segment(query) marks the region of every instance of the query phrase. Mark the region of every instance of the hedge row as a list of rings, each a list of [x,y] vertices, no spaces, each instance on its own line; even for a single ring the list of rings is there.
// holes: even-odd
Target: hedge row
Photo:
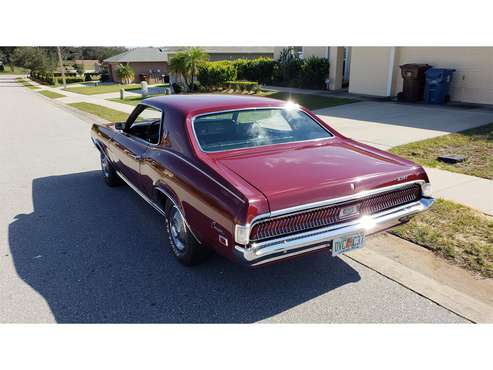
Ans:
[[[229,61],[220,61],[216,62],[207,62],[200,65],[198,69],[198,79],[200,82],[200,84],[206,88],[216,88],[221,87],[228,81],[236,80],[237,76],[237,71],[233,63]]]
[[[295,87],[318,89],[325,89],[325,80],[327,79],[329,72],[329,62],[327,58],[321,58],[313,56],[306,59],[293,58],[282,62],[278,62],[275,67],[273,77],[274,83],[284,86]]]
[[[277,61],[266,58],[261,58],[249,60],[245,59],[241,59],[233,61],[220,61],[203,63],[199,68],[198,79],[202,85],[207,89],[222,87],[230,81],[254,81],[261,84],[273,84],[296,87],[319,89],[325,88],[325,81],[328,76],[329,70],[329,61],[325,58],[311,57],[304,60],[295,58],[285,61]]]
[[[254,91],[259,89],[259,85],[257,82],[249,81],[227,81],[223,86],[227,88],[239,91]]]
[[[259,58],[255,59],[240,59],[233,61],[233,65],[234,65],[237,71],[237,79],[240,80],[252,81],[256,81],[262,84],[271,84],[273,81],[275,67],[278,62],[268,58]]]
[[[38,81],[38,82],[47,84],[52,85],[58,85],[63,83],[62,77],[57,77],[57,73],[49,74],[44,74],[37,72],[31,72],[30,77],[34,80]],[[74,83],[83,82],[84,80],[85,79],[72,74],[68,76],[67,75],[65,79],[67,84]]]

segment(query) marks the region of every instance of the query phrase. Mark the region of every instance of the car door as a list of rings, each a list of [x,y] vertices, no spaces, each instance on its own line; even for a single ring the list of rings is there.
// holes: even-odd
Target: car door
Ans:
[[[161,111],[149,106],[141,104],[136,107],[129,117],[123,130],[113,137],[115,151],[114,155],[117,169],[136,187],[142,191],[142,182],[140,178],[140,166],[146,152],[150,147],[158,143],[160,135],[159,136],[161,121]]]

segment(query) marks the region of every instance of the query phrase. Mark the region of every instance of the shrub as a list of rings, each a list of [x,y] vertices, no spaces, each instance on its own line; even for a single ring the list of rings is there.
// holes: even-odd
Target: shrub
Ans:
[[[55,85],[63,84],[63,80],[60,73],[52,73],[46,74],[38,72],[32,71],[30,75],[31,79],[44,84]],[[65,77],[66,83],[74,83],[83,82],[84,80],[83,78],[72,74]]]
[[[84,73],[84,81],[88,82],[92,81],[96,81],[101,79],[101,74],[97,73]]]
[[[80,77],[66,77],[65,79],[67,84],[73,83],[77,83],[85,81],[84,80],[84,79]],[[56,84],[62,84],[63,82],[62,78],[60,77],[61,78],[56,78]]]
[[[105,65],[104,64],[101,68],[100,75],[100,81],[103,82],[107,82],[111,80],[111,77],[109,73],[108,67]]]
[[[129,84],[134,80],[135,76],[135,72],[131,66],[127,64],[119,64],[116,71],[118,76],[123,84]]]
[[[293,87],[301,87],[301,72],[304,61],[298,58],[294,58],[279,64],[279,68],[281,81],[288,86]]]
[[[329,71],[329,60],[326,58],[320,58],[313,56],[306,59],[303,64],[301,68],[301,86],[306,88],[321,89],[325,88],[325,81],[328,75]]]
[[[199,66],[198,79],[200,81],[201,85],[208,89],[212,88],[216,88],[223,85],[228,81],[236,80],[237,74],[236,69],[233,62],[227,61],[218,61],[216,62],[207,62],[203,63]]]
[[[276,62],[271,59],[267,58],[258,58],[256,59],[240,59],[233,62],[237,70],[237,77],[239,80],[256,81],[263,84],[268,84],[272,83],[273,79],[273,73]]]
[[[177,84],[176,82],[172,84],[172,87],[175,94],[179,94],[183,91],[183,87],[182,84],[178,83]]]
[[[227,81],[225,85],[229,88],[234,90],[245,91],[254,91],[258,89],[258,84],[257,82],[249,81]]]

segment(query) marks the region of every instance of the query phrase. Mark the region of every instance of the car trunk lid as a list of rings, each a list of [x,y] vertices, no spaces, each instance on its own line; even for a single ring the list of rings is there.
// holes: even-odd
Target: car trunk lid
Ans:
[[[339,138],[319,142],[299,143],[289,146],[281,145],[255,149],[250,151],[243,151],[239,153],[225,152],[215,158],[219,163],[235,173],[263,193],[267,199],[271,211],[278,210],[338,197],[347,196],[355,193],[380,187],[413,180],[419,177],[420,173],[419,167],[406,160],[402,160],[390,154]]]

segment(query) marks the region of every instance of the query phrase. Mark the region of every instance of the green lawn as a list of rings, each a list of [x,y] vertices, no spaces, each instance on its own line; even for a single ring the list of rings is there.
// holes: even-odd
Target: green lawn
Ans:
[[[295,102],[310,109],[317,109],[351,103],[355,102],[356,100],[351,99],[328,97],[314,95],[300,94],[290,94],[282,92],[260,91],[256,95],[282,100],[290,100]],[[128,97],[121,101],[119,98],[107,99],[116,102],[137,106],[143,99],[139,96],[135,97]],[[247,95],[236,92],[224,91],[216,93],[220,94],[230,94]]]
[[[114,98],[108,99],[107,100],[116,102],[129,105],[135,106],[137,105],[143,100],[141,96],[139,95],[137,96],[135,96],[127,97],[122,100],[118,98]],[[147,96],[150,97],[161,95],[162,94],[156,94],[158,95]]]
[[[84,102],[79,102],[77,103],[73,103],[67,104],[73,107],[88,113],[95,115],[104,119],[111,122],[121,122],[126,121],[128,117],[127,113],[108,108],[100,105]]]
[[[29,81],[22,78],[16,78],[16,81],[21,84],[25,87],[29,88],[30,89],[35,90],[40,89],[39,87],[32,84]]]
[[[493,179],[493,123],[456,133],[446,135],[439,137],[416,142],[392,148],[390,151],[396,154],[407,158],[426,166],[435,167],[446,170],[489,179]],[[453,154],[465,156],[466,161],[455,164],[448,164],[438,161],[436,157],[446,154]]]
[[[110,85],[89,86],[85,87],[70,87],[65,90],[67,91],[87,95],[92,95],[108,93],[119,92],[122,87],[126,90],[134,90],[142,88],[140,84],[129,84],[125,85],[117,84],[112,84]]]
[[[335,106],[345,104],[356,102],[357,100],[345,98],[328,97],[324,96],[304,94],[292,94],[284,92],[274,92],[270,93],[268,92],[261,95],[271,98],[282,100],[290,100],[299,104],[307,108],[312,110]]]
[[[414,217],[411,221],[392,230],[392,233],[428,249],[458,265],[478,273],[485,277],[493,278],[493,217],[486,216],[472,209],[446,200],[438,199],[429,211]]]
[[[56,92],[54,92],[47,90],[42,90],[44,91],[39,91],[39,93],[49,98],[54,99],[65,97],[67,95],[60,94]]]
[[[5,70],[4,71],[0,71],[0,75],[14,75],[27,74],[29,71],[24,68],[20,67],[14,67],[14,71],[12,73],[10,66],[6,66],[6,65],[4,66]]]

